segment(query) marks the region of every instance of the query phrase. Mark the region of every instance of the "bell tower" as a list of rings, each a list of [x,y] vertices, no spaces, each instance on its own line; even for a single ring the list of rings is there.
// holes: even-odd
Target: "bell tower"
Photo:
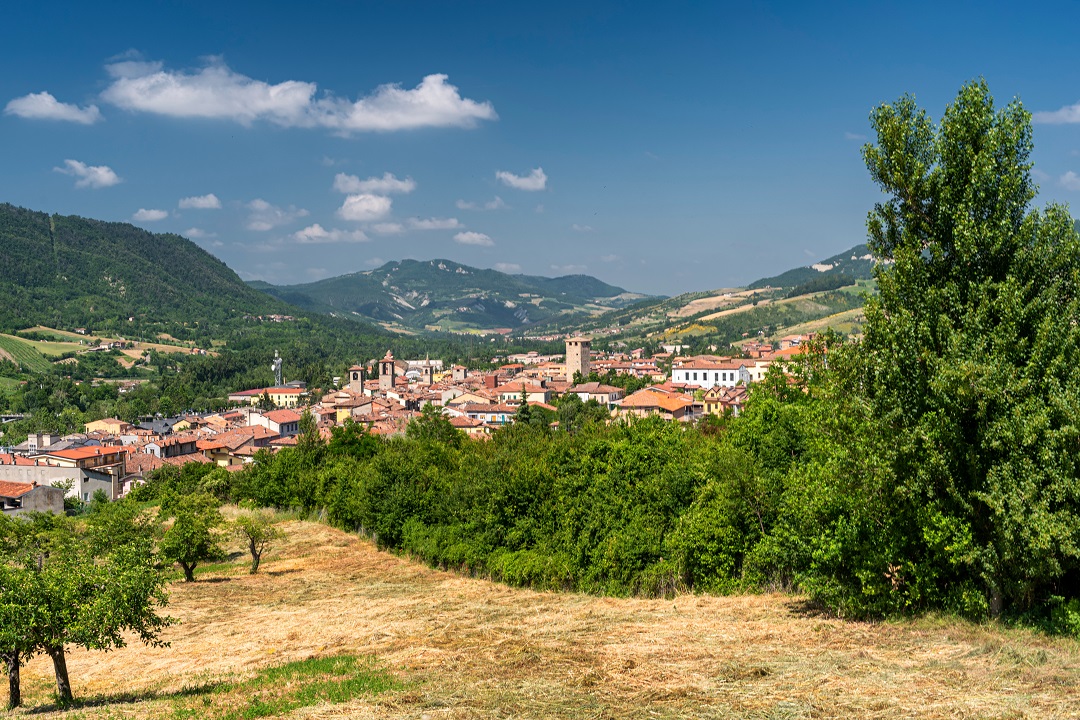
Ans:
[[[384,393],[394,388],[395,375],[396,369],[392,353],[389,349],[385,356],[379,362],[379,390]]]

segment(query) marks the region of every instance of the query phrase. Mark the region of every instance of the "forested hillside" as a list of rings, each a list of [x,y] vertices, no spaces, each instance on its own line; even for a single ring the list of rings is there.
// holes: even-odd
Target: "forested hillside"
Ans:
[[[403,328],[449,330],[515,328],[557,318],[559,322],[570,323],[647,297],[603,282],[591,276],[575,275],[553,278],[508,274],[490,269],[480,269],[447,260],[415,261],[390,262],[375,270],[339,276],[301,285],[274,286],[263,283],[251,283],[254,287],[301,308],[345,317],[369,320]]]
[[[6,298],[0,306],[0,328],[7,330],[41,324],[57,328],[90,327],[112,332],[130,332],[132,328],[159,325],[163,327],[189,323],[222,324],[250,315],[293,312],[288,306],[250,288],[226,265],[190,241],[174,234],[154,234],[126,223],[111,223],[74,216],[50,215],[4,204],[0,206],[0,290]]]

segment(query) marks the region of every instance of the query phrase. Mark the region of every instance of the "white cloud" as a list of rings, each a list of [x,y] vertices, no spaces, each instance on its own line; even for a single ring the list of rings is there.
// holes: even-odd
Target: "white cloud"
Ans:
[[[348,195],[337,212],[338,217],[347,220],[361,222],[367,222],[381,219],[390,213],[392,206],[392,202],[390,198],[384,196],[362,193],[363,194]]]
[[[1033,113],[1032,117],[1033,123],[1050,124],[1067,124],[1080,123],[1080,101],[1078,103],[1063,107],[1055,111],[1042,111]]]
[[[75,184],[76,188],[89,188],[98,189],[113,186],[123,181],[109,166],[89,166],[79,161],[65,158],[65,167],[54,167],[54,171],[78,178]]]
[[[496,171],[496,178],[506,185],[513,188],[524,191],[543,191],[546,187],[547,177],[542,168],[539,167],[534,169],[527,175],[519,176],[507,171]]]
[[[288,208],[282,208],[271,204],[261,198],[257,198],[246,205],[247,209],[251,211],[246,225],[247,229],[255,231],[268,231],[278,226],[286,224],[309,214],[307,210],[290,205]]]
[[[461,199],[456,201],[456,205],[459,209],[466,210],[482,210],[489,211],[501,209],[508,207],[501,197],[495,196],[493,199],[482,204]]]
[[[429,218],[425,219],[417,218],[409,218],[408,223],[409,229],[420,230],[442,230],[457,229],[463,227],[461,223],[455,218]]]
[[[587,269],[586,265],[569,264],[565,265],[559,265],[553,264],[549,267],[554,271],[565,274],[579,274],[583,272]]]
[[[394,222],[390,222],[386,223],[377,223],[370,228],[376,233],[380,235],[398,235],[404,233],[405,229],[402,224]]]
[[[594,229],[590,226],[575,223],[571,225],[571,229],[578,232],[590,232]]]
[[[488,235],[481,233],[469,231],[457,233],[453,239],[460,244],[482,246],[494,246],[494,241]]]
[[[384,194],[402,193],[407,194],[416,189],[416,182],[410,177],[400,179],[388,172],[381,177],[373,177],[362,180],[357,176],[339,173],[335,176],[333,187],[339,192],[347,194],[367,193]]]
[[[89,125],[103,119],[97,105],[92,105],[82,108],[77,105],[59,102],[54,96],[47,92],[29,94],[9,101],[3,113],[29,119],[42,119],[67,121]]]
[[[600,257],[601,261],[607,263],[614,262],[620,259],[618,255],[612,254],[608,254],[610,255],[605,255]]]
[[[202,229],[197,227],[193,227],[184,231],[182,235],[191,239],[195,239],[212,238],[216,237],[216,233],[209,233]]]
[[[848,131],[844,131],[844,139],[851,141],[865,141],[869,138],[864,134],[855,133]]]
[[[522,269],[520,265],[515,263],[496,263],[493,268],[504,273],[519,273]]]
[[[1076,191],[1080,191],[1080,175],[1078,175],[1073,171],[1069,171],[1060,177],[1059,181],[1062,186],[1069,190]]]
[[[290,80],[272,84],[234,72],[219,58],[211,58],[205,67],[189,72],[164,69],[161,63],[126,60],[105,66],[114,81],[100,94],[103,100],[126,110],[152,113],[174,117],[224,119],[247,126],[262,119],[285,127],[319,127],[331,129],[345,135],[367,131],[390,131],[428,127],[473,127],[481,120],[494,120],[498,117],[490,102],[479,102],[463,97],[443,74],[429,74],[413,89],[404,89],[398,83],[378,86],[369,96],[353,101],[328,95],[316,98],[317,86],[314,82]]]
[[[136,222],[154,222],[162,220],[168,217],[169,212],[159,209],[147,209],[141,208],[132,215],[132,220]]]
[[[348,231],[336,229],[326,230],[320,224],[316,223],[292,234],[291,237],[299,243],[304,244],[324,244],[344,242],[367,242],[369,239],[363,231],[359,230]]]
[[[218,197],[213,192],[202,196],[194,196],[182,198],[177,205],[182,209],[220,209],[222,205]]]

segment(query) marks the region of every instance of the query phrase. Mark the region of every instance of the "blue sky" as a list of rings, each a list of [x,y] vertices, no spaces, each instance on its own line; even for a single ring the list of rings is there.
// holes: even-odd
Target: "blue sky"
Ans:
[[[447,258],[475,266],[544,275],[584,272],[634,291],[669,294],[737,285],[832,255],[865,240],[865,216],[878,196],[859,157],[872,106],[910,92],[936,119],[964,82],[983,75],[999,104],[1018,96],[1036,116],[1034,160],[1042,201],[1080,199],[1080,67],[1076,62],[1080,4],[1072,3],[692,3],[229,2],[37,3],[7,6],[0,34],[6,72],[0,73],[0,201],[51,212],[135,223],[152,231],[184,233],[246,278],[293,284],[370,268],[389,260]]]

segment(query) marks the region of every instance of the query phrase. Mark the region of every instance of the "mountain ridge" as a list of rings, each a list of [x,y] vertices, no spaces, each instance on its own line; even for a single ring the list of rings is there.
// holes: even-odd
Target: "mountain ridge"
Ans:
[[[552,278],[522,274],[509,274],[493,269],[478,268],[442,258],[429,260],[404,260],[388,262],[376,269],[346,274],[308,283],[277,286],[262,282],[248,283],[253,287],[306,310],[375,321],[385,325],[418,330],[473,330],[522,327],[538,321],[561,317],[586,317],[648,297],[604,282],[592,276],[578,274]]]

